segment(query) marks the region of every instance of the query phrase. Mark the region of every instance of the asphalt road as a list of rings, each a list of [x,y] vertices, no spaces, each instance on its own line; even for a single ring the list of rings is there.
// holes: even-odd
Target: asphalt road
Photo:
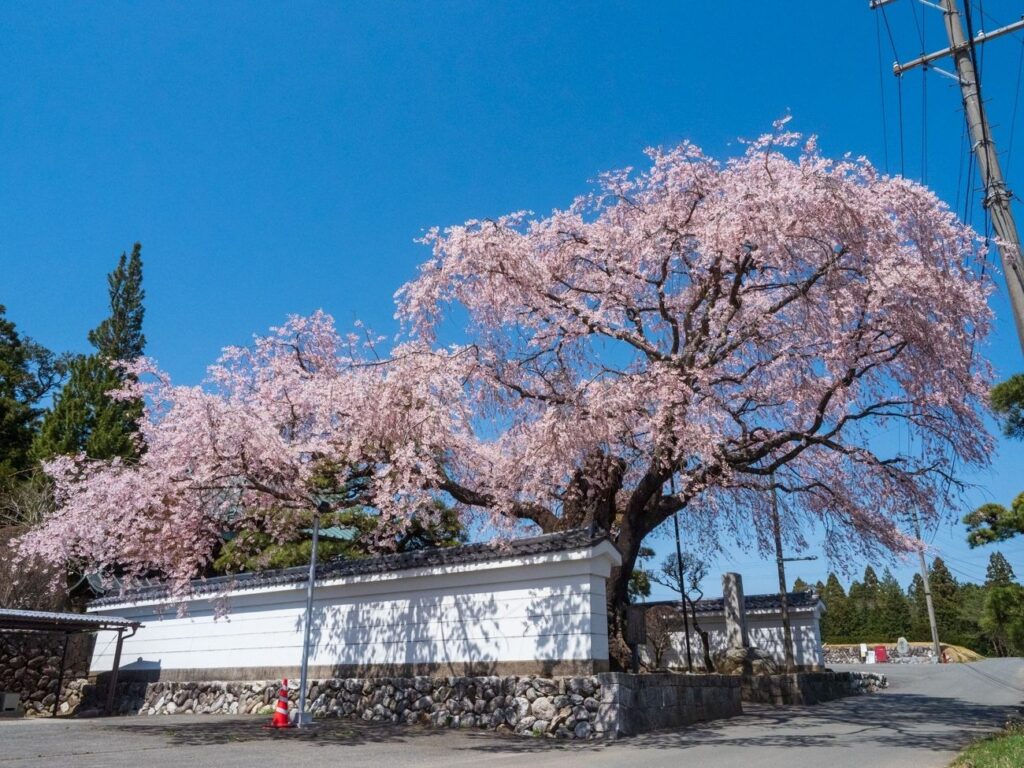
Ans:
[[[66,766],[70,768],[172,768],[191,767],[240,768],[305,767],[338,765],[401,768],[464,766],[555,768],[622,766],[649,768],[688,765],[715,768],[755,766],[765,768],[944,768],[963,744],[1019,713],[1024,697],[1024,659],[1002,659],[966,665],[878,667],[890,676],[891,687],[882,693],[844,699],[812,707],[750,707],[742,717],[606,743],[574,743],[503,737],[481,731],[439,731],[328,721],[309,731],[272,732],[261,728],[262,719],[213,716],[176,716],[73,720],[0,720],[0,768],[23,768],[27,766]]]

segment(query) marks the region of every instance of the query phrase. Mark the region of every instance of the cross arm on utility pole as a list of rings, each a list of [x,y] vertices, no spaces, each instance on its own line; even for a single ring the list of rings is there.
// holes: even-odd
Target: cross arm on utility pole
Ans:
[[[963,41],[937,51],[922,55],[905,63],[894,62],[893,71],[895,75],[899,76],[906,72],[919,66],[926,66],[931,62],[957,53],[963,50],[968,50],[972,43],[968,41]],[[1024,29],[1024,15],[1020,20],[990,32],[980,32],[973,39],[973,44],[978,45],[990,40]]]
[[[980,44],[1024,28],[1024,18],[988,33],[982,32],[969,38],[963,29],[958,3],[954,0],[923,3],[942,12],[949,46],[902,64],[896,61],[893,68],[896,77],[918,66],[928,67],[931,62],[948,56],[952,58],[956,67],[954,78],[959,82],[964,112],[985,193],[983,205],[990,212],[993,227],[998,238],[996,242],[1020,345],[1024,352],[1024,263],[1020,238],[1011,205],[1012,195],[1005,182],[982,99],[979,78],[974,62],[976,47]],[[881,8],[893,0],[872,0],[870,8]]]

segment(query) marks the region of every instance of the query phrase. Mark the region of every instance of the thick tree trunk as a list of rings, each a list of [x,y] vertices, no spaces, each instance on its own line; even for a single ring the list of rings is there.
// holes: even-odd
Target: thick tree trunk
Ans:
[[[607,602],[609,661],[612,671],[626,671],[632,669],[632,654],[626,638],[627,609],[629,604],[627,587],[630,571],[624,568],[615,568],[607,582]]]
[[[632,654],[626,639],[627,610],[629,605],[629,595],[628,591],[629,579],[633,571],[643,537],[634,535],[632,527],[624,523],[620,528],[619,536],[613,541],[622,558],[622,563],[618,568],[613,568],[606,586],[608,623],[609,661],[613,670],[630,670],[632,665]]]

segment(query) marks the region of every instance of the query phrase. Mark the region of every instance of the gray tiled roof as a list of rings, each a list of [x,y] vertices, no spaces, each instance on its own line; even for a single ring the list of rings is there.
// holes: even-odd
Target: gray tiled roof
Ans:
[[[745,595],[744,602],[746,611],[776,611],[781,610],[781,599],[779,593]],[[809,591],[787,593],[787,601],[790,608],[797,610],[813,609],[821,599],[817,593]],[[698,615],[703,614],[724,613],[724,598],[711,598],[696,601],[694,606]],[[679,600],[669,600],[645,603],[648,607],[657,605],[678,606]]]
[[[525,556],[585,548],[598,544],[606,538],[604,531],[592,532],[586,528],[502,542],[475,543],[455,547],[429,549],[357,559],[340,559],[317,564],[317,580],[380,573],[387,573],[425,567],[483,562],[511,557]],[[192,582],[192,594],[209,594],[228,588],[232,590],[304,583],[308,577],[308,565],[289,568],[217,577]],[[131,601],[159,599],[172,596],[165,585],[156,585],[122,591],[116,590],[90,602],[89,607],[99,607]]]

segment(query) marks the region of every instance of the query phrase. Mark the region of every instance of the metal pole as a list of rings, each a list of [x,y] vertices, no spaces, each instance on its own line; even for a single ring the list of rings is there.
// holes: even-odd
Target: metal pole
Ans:
[[[679,524],[678,511],[673,514],[675,533],[675,538],[677,558],[677,575],[679,586],[685,637],[687,668],[688,672],[693,673],[691,649],[691,640],[687,612],[682,554],[681,553],[681,544]]]
[[[781,533],[781,524],[778,508],[777,491],[775,485],[774,471],[771,476],[771,501],[773,532],[776,551],[780,599],[783,628],[784,654],[786,671],[790,673],[795,672],[795,661],[793,649],[792,633],[790,620]]]
[[[124,629],[117,629],[118,633],[114,658],[108,687],[105,713],[109,715],[113,713],[113,708],[115,692],[117,682],[124,635]]]
[[[59,708],[61,697],[61,692],[65,671],[67,653],[69,641],[70,633],[65,632],[62,653],[57,681],[53,711],[53,717],[57,717],[59,713]]]
[[[313,512],[313,529],[310,564],[307,589],[303,649],[302,653],[299,698],[299,707],[296,719],[296,726],[302,728],[313,724],[312,715],[306,712],[306,705],[308,674],[308,667],[313,611],[313,600],[316,571],[320,506]]]
[[[941,648],[932,598],[930,587],[930,581],[925,558],[919,517],[915,508],[914,513],[914,520],[916,536],[919,542],[918,550],[921,576],[922,578],[927,610],[929,618],[934,653],[937,661],[941,661]]]
[[[1011,208],[1012,196],[1004,180],[979,89],[979,84],[973,61],[971,46],[964,33],[956,0],[941,0],[947,34],[959,77],[964,109],[982,179],[986,192],[983,204],[990,212],[995,232],[1005,244],[999,244],[998,248],[1020,343],[1024,351],[1024,263],[1022,259],[1020,238]]]

